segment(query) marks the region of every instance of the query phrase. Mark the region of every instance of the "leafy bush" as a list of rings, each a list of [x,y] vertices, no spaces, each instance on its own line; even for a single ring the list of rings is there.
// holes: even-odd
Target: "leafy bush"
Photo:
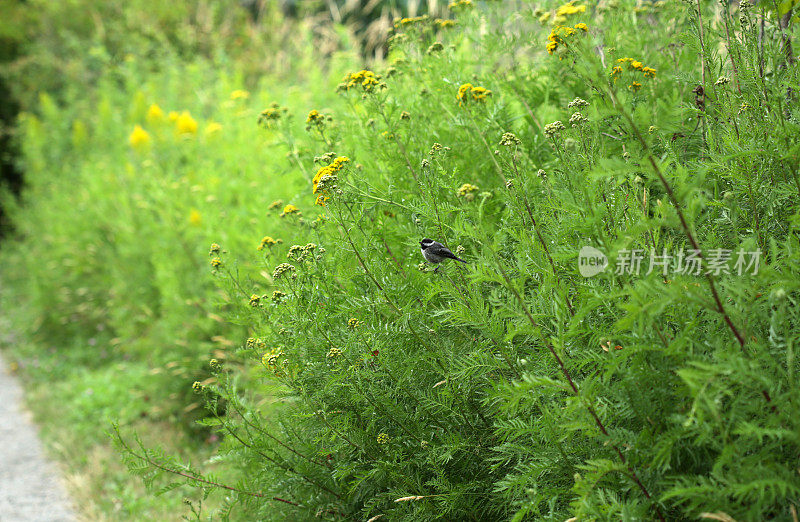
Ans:
[[[388,65],[372,72],[335,62],[331,68],[350,71],[339,86],[320,74],[306,91],[267,84],[240,109],[241,98],[222,102],[235,82],[220,81],[197,97],[207,112],[198,129],[219,121],[221,131],[175,136],[180,120],[147,119],[147,107],[162,85],[130,86],[100,107],[91,150],[72,160],[54,156],[36,119],[26,122],[28,158],[45,158],[35,171],[62,164],[65,197],[47,198],[50,176],[45,176],[30,210],[26,258],[54,249],[72,270],[66,289],[84,284],[97,299],[79,319],[118,325],[128,339],[144,325],[156,325],[161,335],[194,340],[221,328],[226,340],[238,332],[196,319],[190,308],[200,300],[206,319],[220,300],[231,322],[248,329],[237,350],[223,342],[206,367],[215,377],[194,382],[211,415],[202,423],[224,436],[216,462],[230,475],[217,478],[116,433],[131,468],[152,484],[165,470],[206,491],[222,489],[226,496],[219,517],[243,519],[614,519],[791,519],[796,516],[800,479],[795,471],[799,432],[794,347],[798,334],[798,233],[797,66],[789,51],[791,29],[784,14],[750,6],[653,4],[572,2],[546,11],[509,3],[476,6],[465,0],[451,4],[458,24],[426,17],[397,21]],[[101,183],[89,194],[103,194],[70,229],[98,237],[110,214],[124,213],[90,260],[51,223],[68,211],[51,205],[79,202],[82,182]],[[441,240],[468,263],[422,264],[418,243],[424,236]],[[174,98],[154,101],[180,111],[182,69],[169,82]],[[609,267],[587,278],[586,253],[606,254]],[[32,295],[42,311],[52,298],[43,282]],[[141,89],[125,121],[113,109]],[[55,267],[40,266],[26,281],[45,281]],[[214,78],[214,70],[188,69],[193,78]],[[62,118],[62,140],[80,134]],[[44,111],[46,122],[58,123],[57,111]],[[203,269],[218,278],[215,295]],[[128,156],[128,171],[110,160]],[[55,321],[77,306],[65,302]]]
[[[390,66],[380,76],[365,70],[345,77],[337,107],[309,115],[306,136],[284,129],[296,171],[310,185],[277,218],[269,233],[284,240],[280,245],[265,238],[258,263],[211,252],[237,322],[248,326],[252,335],[231,362],[212,361],[220,383],[195,386],[211,404],[223,398],[233,408],[213,422],[227,438],[220,456],[242,471],[232,499],[251,515],[269,518],[515,519],[788,518],[795,515],[800,483],[795,472],[797,413],[793,390],[799,369],[792,350],[797,333],[797,154],[796,66],[786,53],[787,34],[773,13],[707,5],[701,12],[659,2],[641,7],[615,2],[590,9],[573,1],[550,12],[457,2],[459,29],[444,30],[430,18],[398,22]],[[433,270],[420,262],[417,243],[424,236],[444,241],[469,263]],[[601,249],[615,268],[588,279],[575,271],[582,245]],[[283,406],[264,415],[261,383],[280,382]],[[140,447],[127,455],[142,466],[160,461]],[[201,488],[215,487],[190,467],[176,467]],[[303,155],[297,143],[314,143]]]

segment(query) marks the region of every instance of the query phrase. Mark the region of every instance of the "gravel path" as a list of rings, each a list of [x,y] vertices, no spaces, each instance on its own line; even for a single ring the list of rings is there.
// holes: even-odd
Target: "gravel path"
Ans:
[[[68,503],[67,497],[57,476],[55,466],[45,459],[36,428],[31,420],[31,415],[22,407],[22,391],[17,381],[9,372],[0,353],[0,522],[57,522],[74,521],[75,517]]]

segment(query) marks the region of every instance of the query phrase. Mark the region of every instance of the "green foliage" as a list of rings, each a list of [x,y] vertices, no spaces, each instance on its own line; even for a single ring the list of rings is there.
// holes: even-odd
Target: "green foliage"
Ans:
[[[185,340],[187,354],[214,356],[192,387],[206,403],[205,426],[224,437],[215,463],[226,466],[228,479],[214,477],[117,433],[117,441],[133,470],[154,485],[169,471],[204,491],[225,490],[221,519],[510,520],[730,518],[792,520],[800,500],[796,456],[800,448],[794,348],[798,338],[798,154],[797,67],[785,49],[792,28],[756,8],[704,5],[702,13],[674,4],[619,2],[535,12],[527,4],[455,5],[456,27],[426,18],[397,23],[387,64],[369,73],[341,60],[302,89],[266,82],[248,98],[234,93],[237,78],[197,63],[142,81],[148,72],[133,61],[117,72],[124,88],[104,83],[91,125],[42,101],[42,115],[24,120],[27,169],[37,174],[18,218],[25,239],[11,252],[27,271],[18,277],[46,329],[112,327],[124,351],[163,362],[167,338]],[[650,254],[699,251],[707,265],[722,248],[732,255],[729,271],[648,272]],[[645,255],[640,272],[608,269],[588,279],[577,270],[582,246],[597,247],[617,269],[634,248]],[[441,240],[467,261],[433,268],[421,262],[418,243],[424,236]],[[193,112],[200,126],[155,114],[149,104]],[[738,273],[733,265],[738,252],[760,251],[760,265]],[[241,331],[214,321],[219,304]],[[54,272],[63,291],[52,294]]]

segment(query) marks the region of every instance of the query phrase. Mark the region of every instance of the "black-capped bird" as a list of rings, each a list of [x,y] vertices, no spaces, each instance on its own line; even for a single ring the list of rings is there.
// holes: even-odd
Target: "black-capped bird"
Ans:
[[[466,264],[466,261],[455,256],[446,246],[441,243],[425,237],[420,243],[422,254],[427,261],[433,264],[438,264],[442,262],[446,259],[453,259]],[[438,271],[438,265],[434,271]]]

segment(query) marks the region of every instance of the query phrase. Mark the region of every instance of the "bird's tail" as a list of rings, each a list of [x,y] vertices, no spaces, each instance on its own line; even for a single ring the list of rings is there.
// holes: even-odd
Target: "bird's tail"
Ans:
[[[453,258],[458,261],[462,262],[462,263],[466,264],[468,263],[464,260],[454,256]]]

